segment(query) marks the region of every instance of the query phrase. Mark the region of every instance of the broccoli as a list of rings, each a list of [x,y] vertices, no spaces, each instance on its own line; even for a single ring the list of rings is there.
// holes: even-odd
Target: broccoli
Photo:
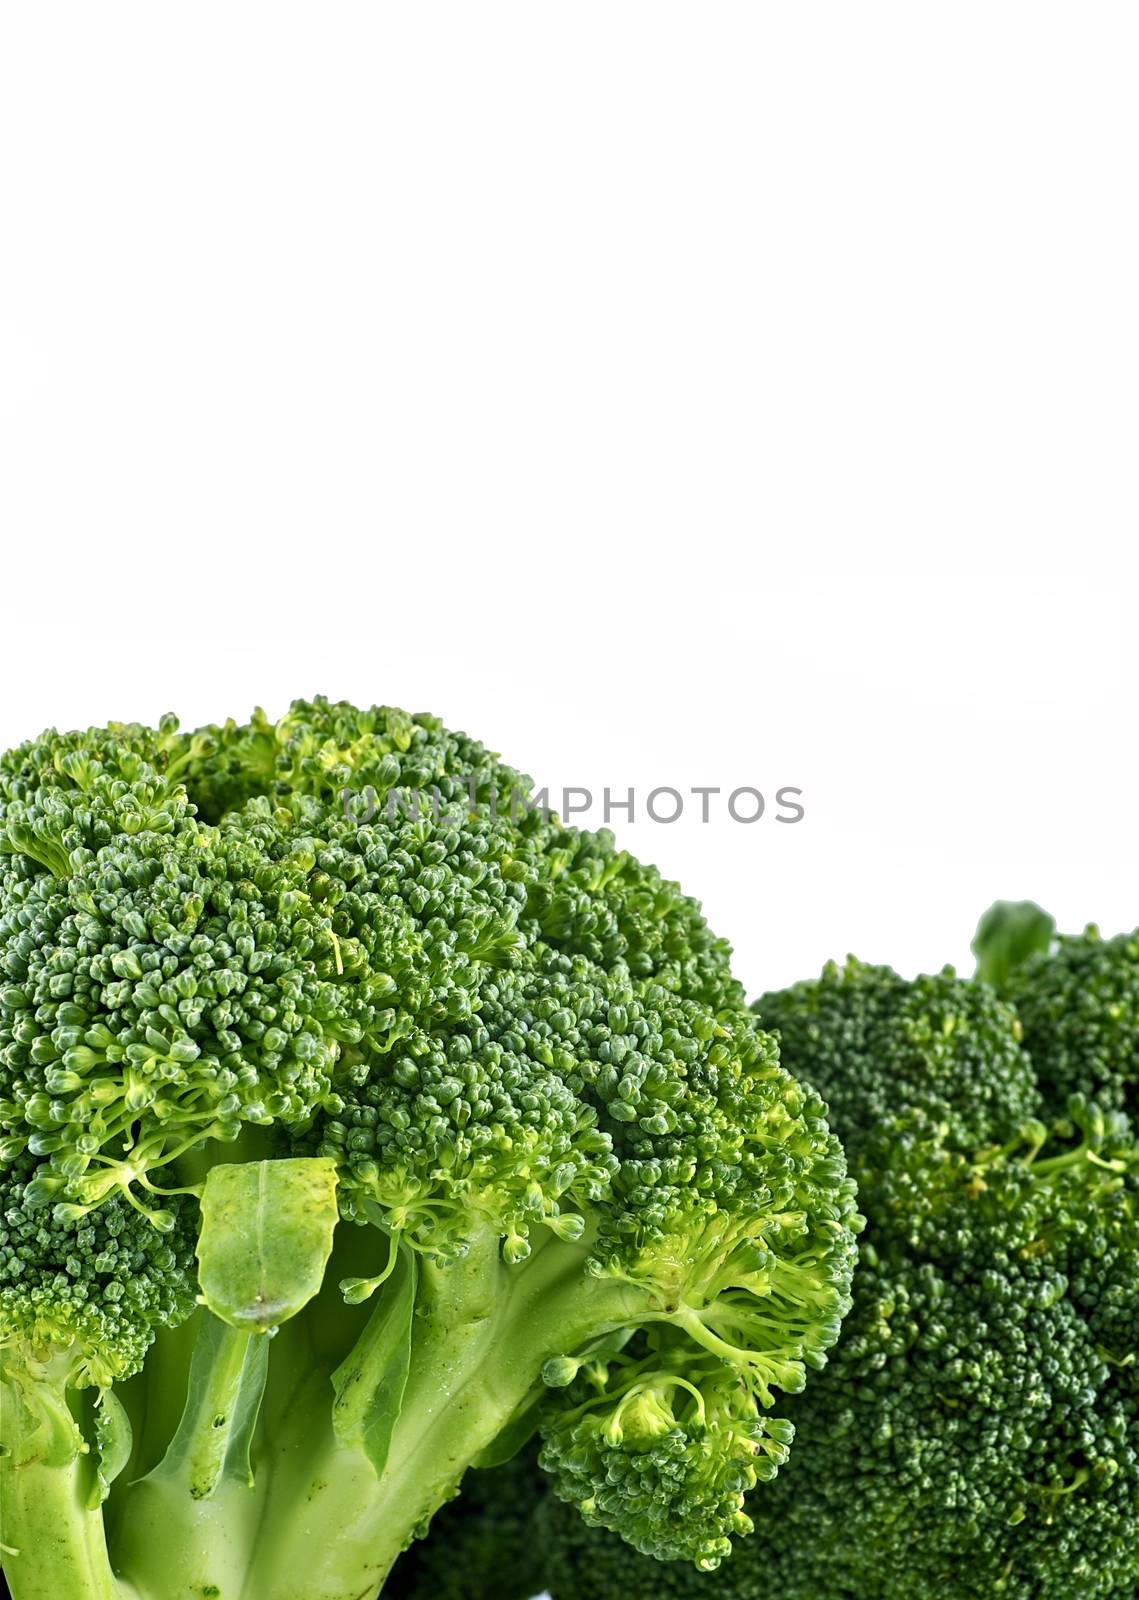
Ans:
[[[542,1486],[533,1451],[529,1449],[496,1468],[470,1471],[464,1479],[460,1497],[444,1506],[432,1520],[429,1537],[414,1544],[399,1558],[384,1589],[384,1600],[531,1600],[545,1585],[543,1552],[535,1537],[534,1516]],[[632,1549],[614,1535],[622,1549]]]
[[[1006,1005],[988,985],[943,974],[907,982],[857,964],[757,1002],[759,1013],[779,1032],[784,1062],[821,1088],[849,1150],[868,1222],[855,1283],[855,1306],[825,1377],[787,1414],[798,1430],[793,1470],[764,1497],[765,1526],[773,1514],[804,1537],[810,1525],[791,1503],[792,1487],[813,1471],[815,1528],[843,1528],[843,1555],[818,1540],[808,1583],[846,1585],[859,1595],[901,1593],[1044,1595],[1130,1594],[1139,1574],[1139,1393],[1134,1368],[1139,1311],[1139,1151],[1127,1124],[1076,1095],[1058,1111],[1032,1021],[1021,1009],[1015,974],[1039,970],[1041,913],[1032,906],[1036,943],[1022,937],[1023,965],[1012,964]],[[1115,998],[1100,991],[1103,1017],[1082,1017],[1089,1048],[1113,1013]],[[1077,1051],[1079,1023],[1071,1016],[1070,1049]]]
[[[820,977],[759,998],[754,1007],[764,1026],[779,1035],[782,1059],[824,1096],[848,1152],[855,1153],[902,1109],[922,1110],[934,1121],[943,1121],[955,1145],[964,1149],[996,1139],[1034,1114],[1038,1090],[1031,1063],[1023,1048],[1020,1022],[1014,1011],[987,987],[956,977],[952,969],[906,981],[888,967],[866,965],[850,957],[844,965],[827,964]]]
[[[778,1015],[789,1064],[802,1073],[817,1059],[835,1110],[834,1125],[857,1152],[852,1162],[866,1219],[850,1314],[824,1371],[782,1409],[796,1436],[787,1464],[747,1502],[761,1530],[710,1578],[676,1561],[649,1562],[534,1482],[534,1543],[543,1553],[545,1584],[558,1600],[868,1600],[1086,1600],[1139,1593],[1139,1138],[1123,1117],[1074,1096],[1052,1127],[1023,1113],[1031,1080],[1013,1072],[1018,1020],[986,987],[942,977],[910,983],[871,969],[852,967],[759,1002],[764,1018]],[[635,1335],[623,1357],[660,1335],[652,1327]],[[993,1064],[993,1094],[983,1093],[986,1051]],[[571,1418],[559,1412],[546,1425],[563,1433]],[[929,1028],[913,1026],[926,1001]],[[937,1053],[911,1048],[936,1037]]]
[[[1091,1097],[1106,1109],[1123,1109],[1133,1118],[1139,1115],[1139,932],[1104,939],[1095,925],[1089,925],[1081,936],[1054,936],[1054,922],[1035,906],[998,903],[981,920],[974,943],[980,978],[988,976],[1015,1007],[1024,1028],[1024,1045],[1034,1065],[1048,1114],[1062,1116],[1070,1094]],[[1034,928],[1034,934],[1009,951],[1009,927]]]
[[[788,1464],[752,1506],[763,1535],[743,1544],[711,1582],[675,1562],[648,1564],[547,1497],[538,1517],[553,1599],[700,1600],[948,1600],[1131,1597],[1139,1587],[1139,1392],[1135,1364],[1139,1306],[1139,1144],[1121,1119],[1080,1107],[1078,1138],[1046,1139],[1043,1129],[971,1157],[948,1150],[921,1115],[897,1120],[859,1165],[868,1222],[851,1314],[825,1373],[786,1409],[797,1435]]]
[[[746,1527],[743,1493],[785,1455],[786,1426],[768,1410],[823,1363],[847,1308],[860,1215],[819,1095],[786,1072],[694,902],[601,834],[575,832],[526,802],[528,780],[434,718],[315,700],[285,715],[183,732],[175,720],[42,736],[0,758],[0,1535],[4,1572],[16,1600],[367,1600],[473,1464],[502,1462],[566,1408],[561,1491],[634,1546],[712,1568]],[[585,1412],[576,1389],[587,1371],[626,1372],[637,1339],[649,1364]],[[639,1466],[658,1484],[646,1501]]]
[[[762,1569],[761,1542],[753,1540],[712,1574],[701,1573],[690,1565],[671,1561],[648,1561],[623,1541],[602,1529],[589,1526],[566,1505],[550,1495],[537,1498],[532,1523],[534,1539],[543,1552],[545,1590],[556,1600],[703,1600],[776,1600],[783,1591],[754,1588],[760,1577],[752,1561],[744,1561],[743,1552],[756,1555]],[[838,1600],[838,1596],[819,1594],[811,1600]],[[425,1592],[412,1600],[431,1600]]]

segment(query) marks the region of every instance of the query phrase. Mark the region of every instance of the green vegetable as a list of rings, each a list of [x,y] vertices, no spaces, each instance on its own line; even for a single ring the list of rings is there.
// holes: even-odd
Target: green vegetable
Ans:
[[[1011,973],[1035,953],[1048,951],[1056,934],[1054,919],[1034,903],[998,901],[981,917],[972,945],[977,961],[976,978],[1001,991],[1005,989]]]
[[[826,1371],[786,1412],[797,1430],[788,1465],[751,1503],[764,1534],[743,1544],[710,1584],[678,1563],[643,1563],[620,1541],[587,1526],[549,1498],[535,1533],[547,1555],[545,1580],[555,1599],[696,1600],[705,1593],[721,1600],[948,1600],[1131,1597],[1139,1590],[1139,1407],[1135,1370],[1139,1301],[1139,1146],[1126,1126],[1087,1111],[1079,1138],[1038,1144],[1035,1137],[972,1159],[946,1150],[922,1119],[900,1120],[861,1167],[868,1224],[851,1315]]]
[[[433,718],[312,701],[285,716],[182,733],[175,720],[45,736],[0,758],[0,1540],[14,1600],[356,1600],[370,1596],[473,1464],[506,1460],[547,1415],[547,1450],[565,1408],[562,1491],[633,1544],[710,1568],[746,1527],[742,1496],[758,1470],[783,1459],[786,1431],[767,1412],[821,1364],[848,1307],[857,1217],[851,1180],[817,1094],[785,1071],[694,903],[602,834],[582,834],[512,800],[529,782]],[[584,1411],[576,1383],[604,1367],[607,1392]]]
[[[1054,920],[1033,903],[998,902],[981,919],[973,946],[978,961],[977,976],[995,985],[1015,1007],[1022,1024],[1024,1045],[1033,1062],[1047,1114],[1062,1117],[1070,1094],[1085,1095],[1107,1109],[1123,1109],[1134,1119],[1139,1113],[1139,931],[1105,939],[1093,924],[1080,935],[1056,935]]]
[[[783,1059],[823,1094],[848,1152],[857,1153],[901,1109],[917,1109],[944,1126],[955,1146],[965,1149],[999,1138],[1036,1113],[1037,1091],[1032,1065],[1023,1048],[1021,1026],[1014,1011],[985,986],[957,978],[952,969],[906,981],[888,967],[866,965],[850,957],[844,966],[828,963],[820,977],[759,998],[754,1007],[765,1027],[779,1034]]]
[[[758,1003],[764,1019],[777,1017],[789,1066],[825,1086],[840,1134],[849,1137],[866,1220],[850,1313],[824,1371],[781,1409],[796,1435],[786,1466],[749,1496],[748,1509],[759,1528],[711,1578],[675,1561],[647,1562],[625,1543],[588,1523],[534,1479],[532,1540],[543,1553],[543,1582],[562,1600],[990,1600],[1078,1600],[1139,1594],[1139,1137],[1125,1119],[1075,1096],[1052,1128],[1032,1116],[1032,1073],[1015,1014],[984,988],[943,976],[909,982],[853,964]],[[1090,1045],[1113,1034],[1119,990],[1090,984],[1090,995],[1109,996],[1104,1017],[1091,1006],[1056,1011],[1074,1060],[1082,1022]],[[1048,969],[1034,956],[1021,970],[1041,984]],[[649,1329],[627,1347],[634,1352],[658,1335]],[[570,1419],[559,1414],[547,1425],[561,1435]]]
[[[1139,1118],[1139,934],[1131,933],[1104,940],[1093,925],[1081,935],[1059,937],[1050,953],[1034,955],[1010,975],[1006,991],[1022,1020],[1025,1046],[1035,1065],[1049,1112],[1061,1116],[1071,1093],[1091,1097],[1107,1108],[1124,1110],[1134,1119]]]

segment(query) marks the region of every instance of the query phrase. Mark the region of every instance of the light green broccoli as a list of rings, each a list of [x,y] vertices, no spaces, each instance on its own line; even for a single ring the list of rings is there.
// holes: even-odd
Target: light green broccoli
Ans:
[[[644,1447],[623,1393],[592,1465],[574,1456],[567,1490],[627,1540],[710,1567],[743,1525],[739,1437],[781,1442],[785,1429],[768,1411],[820,1364],[846,1310],[858,1219],[850,1180],[818,1095],[782,1068],[773,1039],[746,1011],[728,956],[689,898],[599,834],[580,833],[509,797],[529,792],[527,780],[433,718],[313,700],[284,717],[182,732],[174,720],[43,736],[0,759],[0,1545],[14,1600],[363,1600],[476,1463],[507,1458],[532,1431],[547,1388],[587,1362],[616,1358],[633,1334],[652,1339],[655,1387],[669,1396],[686,1485],[671,1494],[675,1537],[664,1537],[654,1503],[608,1488]]]

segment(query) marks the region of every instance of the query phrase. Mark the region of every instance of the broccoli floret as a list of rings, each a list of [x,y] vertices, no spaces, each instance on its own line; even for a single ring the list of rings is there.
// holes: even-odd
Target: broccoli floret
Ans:
[[[194,1255],[196,1228],[184,1196],[173,1198],[164,1232],[116,1194],[88,1215],[54,1218],[49,1208],[28,1206],[24,1197],[38,1165],[35,1157],[23,1151],[9,1163],[0,1187],[0,1520],[0,1558],[12,1564],[14,1586],[19,1560],[12,1546],[35,1552],[36,1569],[22,1586],[29,1595],[84,1593],[87,1571],[98,1568],[102,1538],[99,1505],[127,1430],[114,1385],[138,1369],[159,1330],[176,1327],[195,1310]],[[37,1565],[42,1557],[46,1576],[42,1583]]]
[[[1071,1094],[1092,1098],[1105,1109],[1123,1109],[1134,1119],[1139,1113],[1139,931],[1105,939],[1093,923],[1078,936],[1056,935],[1054,920],[1033,903],[998,902],[981,918],[972,947],[977,957],[977,978],[995,985],[1016,1010],[1023,1027],[1023,1044],[1035,1067],[1046,1116],[1062,1117]]]
[[[830,962],[819,977],[761,997],[753,1006],[764,1027],[778,1034],[782,1063],[818,1090],[830,1107],[848,1152],[856,1152],[902,1109],[922,1110],[932,1121],[944,1123],[949,1140],[963,1150],[1000,1137],[1036,1112],[1036,1083],[1016,1013],[985,986],[957,978],[952,969],[906,981],[888,967],[866,965],[851,957],[842,967]]]
[[[1133,1118],[1139,1117],[1139,932],[1104,939],[1092,925],[1080,936],[1059,936],[1049,952],[1035,954],[1009,974],[1006,992],[1022,1021],[1025,1045],[1036,1070],[1049,1113],[1061,1115],[1071,1094],[1083,1094],[1110,1109],[1123,1109]]]
[[[562,1490],[629,1541],[709,1565],[728,1550],[749,1477],[783,1456],[771,1408],[821,1363],[847,1308],[858,1218],[843,1155],[817,1097],[781,1067],[774,1042],[745,1008],[726,945],[709,931],[696,904],[602,835],[580,834],[521,801],[528,781],[431,717],[298,701],[287,716],[182,733],[175,721],[43,737],[0,759],[0,1282],[5,1573],[17,1599],[124,1600],[355,1600],[375,1589],[474,1462],[505,1458],[561,1405],[577,1427],[581,1402],[566,1374],[604,1362],[609,1390],[588,1414],[606,1428],[605,1451],[567,1471]],[[671,1406],[672,1471],[662,1451],[656,1494],[607,1491],[618,1460],[641,1461],[640,1404],[618,1377],[624,1346],[639,1329],[652,1356],[652,1390]]]
[[[709,1353],[703,1367],[687,1364],[679,1376],[665,1335],[638,1340],[629,1355],[591,1364],[597,1369],[576,1381],[570,1407],[553,1409],[543,1422],[540,1461],[557,1496],[575,1507],[590,1525],[621,1529],[626,1540],[642,1554],[665,1560],[684,1556],[702,1570],[712,1570],[733,1550],[729,1535],[751,1533],[754,1524],[744,1510],[744,1497],[758,1482],[770,1480],[786,1459],[793,1430],[785,1420],[757,1415],[735,1373],[735,1346]]]
[[[964,983],[948,973],[912,982],[854,964],[757,1004],[765,1021],[779,1030],[786,1064],[806,1075],[809,1042],[823,1065],[813,1075],[850,1150],[867,1224],[846,1335],[813,1393],[786,1410],[797,1431],[793,1470],[764,1494],[764,1507],[804,1538],[812,1523],[793,1506],[791,1485],[811,1474],[815,1529],[844,1527],[841,1540],[815,1539],[808,1581],[868,1596],[916,1593],[1028,1595],[1130,1593],[1139,1553],[1134,1327],[1139,1326],[1136,1142],[1124,1123],[1074,1098],[1049,1135],[1037,1117],[1058,1109],[1032,1024],[1020,1009],[1017,985],[1051,961],[1024,940],[1006,986],[1015,1011],[983,983]],[[1038,1095],[1034,1066],[1047,1086]]]
[[[922,1124],[891,1130],[859,1167],[869,1222],[848,1334],[814,1395],[788,1411],[797,1429],[796,1470],[771,1488],[765,1512],[787,1531],[780,1562],[789,1574],[808,1566],[819,1593],[843,1586],[860,1595],[1066,1597],[1132,1593],[1139,1578],[1139,1531],[1134,1510],[1139,1478],[1139,1422],[1133,1365],[1139,1312],[1139,1150],[1127,1128],[1086,1113],[1080,1142],[1041,1144],[1043,1131],[973,1159],[950,1151]]]
[[[700,1600],[951,1600],[1131,1597],[1139,1588],[1139,1388],[1136,1381],[1136,1333],[1139,1328],[1139,1144],[1124,1122],[1076,1105],[1077,1137],[1047,1140],[1040,1126],[1006,1147],[967,1156],[948,1150],[921,1116],[901,1120],[882,1135],[860,1164],[868,1222],[850,1317],[825,1372],[785,1409],[797,1433],[787,1466],[750,1503],[763,1534],[743,1543],[711,1580],[676,1562],[648,1562],[547,1495],[537,1515],[535,1539],[545,1553],[545,1581],[554,1599]]]

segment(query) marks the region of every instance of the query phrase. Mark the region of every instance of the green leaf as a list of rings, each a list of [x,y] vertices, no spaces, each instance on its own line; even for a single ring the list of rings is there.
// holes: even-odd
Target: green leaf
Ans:
[[[325,1157],[223,1164],[208,1170],[201,1201],[202,1225],[197,1249],[202,1300],[217,1317],[235,1327],[262,1332],[275,1327],[298,1312],[320,1289],[337,1219],[335,1163]]]
[[[95,1406],[96,1469],[87,1504],[89,1509],[94,1509],[106,1500],[111,1484],[126,1466],[131,1453],[133,1438],[130,1420],[121,1402],[112,1390],[103,1390],[99,1396]]]
[[[1014,902],[998,901],[981,917],[971,948],[977,959],[975,977],[999,990],[1003,989],[1011,973],[1034,954],[1046,952],[1050,948],[1055,932],[1055,920],[1034,902]]]
[[[336,1438],[344,1445],[364,1451],[379,1477],[385,1468],[394,1427],[400,1411],[409,1372],[417,1278],[416,1257],[406,1246],[400,1246],[395,1269],[380,1291],[378,1302],[352,1352],[331,1376],[335,1394],[332,1418]]]

